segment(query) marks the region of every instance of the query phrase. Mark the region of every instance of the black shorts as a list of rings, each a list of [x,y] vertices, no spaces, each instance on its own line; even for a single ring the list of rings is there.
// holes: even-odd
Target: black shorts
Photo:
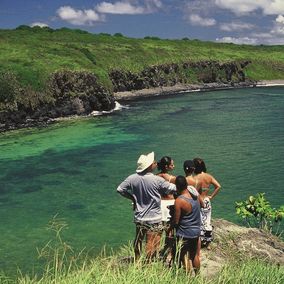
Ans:
[[[177,237],[177,241],[175,247],[175,255],[179,260],[180,263],[184,258],[184,256],[188,254],[188,257],[192,260],[193,260],[197,253],[199,237],[195,238],[189,238]]]

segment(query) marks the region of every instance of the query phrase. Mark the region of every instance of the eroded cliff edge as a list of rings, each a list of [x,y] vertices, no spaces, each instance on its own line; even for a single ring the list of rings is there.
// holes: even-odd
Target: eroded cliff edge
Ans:
[[[265,231],[254,228],[249,228],[243,227],[222,219],[215,219],[212,223],[214,227],[214,234],[215,238],[211,246],[211,250],[203,249],[201,251],[201,272],[205,275],[210,277],[217,273],[228,262],[233,259],[241,262],[246,258],[257,259],[280,266],[284,266],[284,242],[277,237]]]
[[[255,82],[247,78],[245,71],[246,66],[251,63],[250,61],[230,62],[221,63],[216,61],[204,61],[200,62],[195,62],[171,63],[146,67],[140,72],[136,73],[128,71],[116,69],[109,72],[109,79],[111,80],[112,86],[108,88],[101,83],[95,75],[89,72],[80,71],[60,71],[51,75],[47,82],[47,86],[44,92],[38,92],[19,85],[15,78],[10,78],[8,74],[2,78],[2,84],[7,85],[5,89],[8,94],[1,94],[0,98],[0,131],[8,130],[31,126],[44,125],[56,118],[65,117],[75,115],[87,115],[94,111],[108,111],[114,108],[116,99],[134,99],[141,96],[157,94],[171,94],[175,92],[200,89],[207,90],[226,88],[254,86]]]

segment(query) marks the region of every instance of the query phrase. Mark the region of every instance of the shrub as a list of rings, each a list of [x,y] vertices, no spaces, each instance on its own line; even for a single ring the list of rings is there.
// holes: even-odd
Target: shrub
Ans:
[[[236,202],[236,213],[245,220],[248,225],[260,228],[268,231],[272,231],[276,223],[280,223],[284,216],[284,206],[282,206],[278,209],[272,208],[269,202],[264,197],[265,193],[260,193],[255,196],[250,196],[246,201]]]
[[[17,27],[16,30],[32,30],[32,28],[30,26],[26,25],[21,25]]]
[[[17,110],[17,104],[16,99],[20,96],[21,92],[21,88],[19,83],[16,77],[13,73],[9,72],[0,72],[0,110]]]
[[[20,91],[20,86],[14,74],[10,72],[0,72],[0,103],[4,103],[4,104],[13,102]]]
[[[124,37],[122,33],[115,33],[114,36],[117,37]]]
[[[99,33],[99,35],[104,36],[111,36],[111,34],[107,33]]]
[[[145,36],[144,39],[158,40],[160,40],[160,38],[156,36]]]

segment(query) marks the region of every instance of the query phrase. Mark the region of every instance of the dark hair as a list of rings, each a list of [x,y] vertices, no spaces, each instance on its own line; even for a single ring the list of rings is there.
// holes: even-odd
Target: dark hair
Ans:
[[[195,174],[200,174],[198,173],[205,172],[205,174],[207,170],[206,167],[204,160],[200,158],[194,158],[193,160],[195,167]]]
[[[187,181],[185,177],[180,175],[176,177],[176,181],[175,182],[177,190],[178,194],[179,193],[185,189],[186,189],[188,184],[187,185]]]
[[[158,171],[159,170],[163,172],[166,172],[166,167],[170,165],[172,160],[172,158],[168,156],[163,156],[165,157],[162,157],[160,161],[157,162]]]
[[[185,174],[190,174],[194,172],[195,168],[194,162],[191,160],[187,160],[185,161],[184,162],[183,167]]]

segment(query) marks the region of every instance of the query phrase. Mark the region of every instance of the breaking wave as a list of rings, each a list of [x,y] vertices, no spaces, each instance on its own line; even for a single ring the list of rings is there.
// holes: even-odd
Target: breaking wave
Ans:
[[[122,110],[123,109],[127,109],[130,107],[127,105],[122,105],[116,101],[115,100],[115,105],[114,109],[113,109],[109,111],[95,111],[91,112],[91,114],[89,115],[96,116],[102,115],[106,114],[109,114],[113,112]]]

